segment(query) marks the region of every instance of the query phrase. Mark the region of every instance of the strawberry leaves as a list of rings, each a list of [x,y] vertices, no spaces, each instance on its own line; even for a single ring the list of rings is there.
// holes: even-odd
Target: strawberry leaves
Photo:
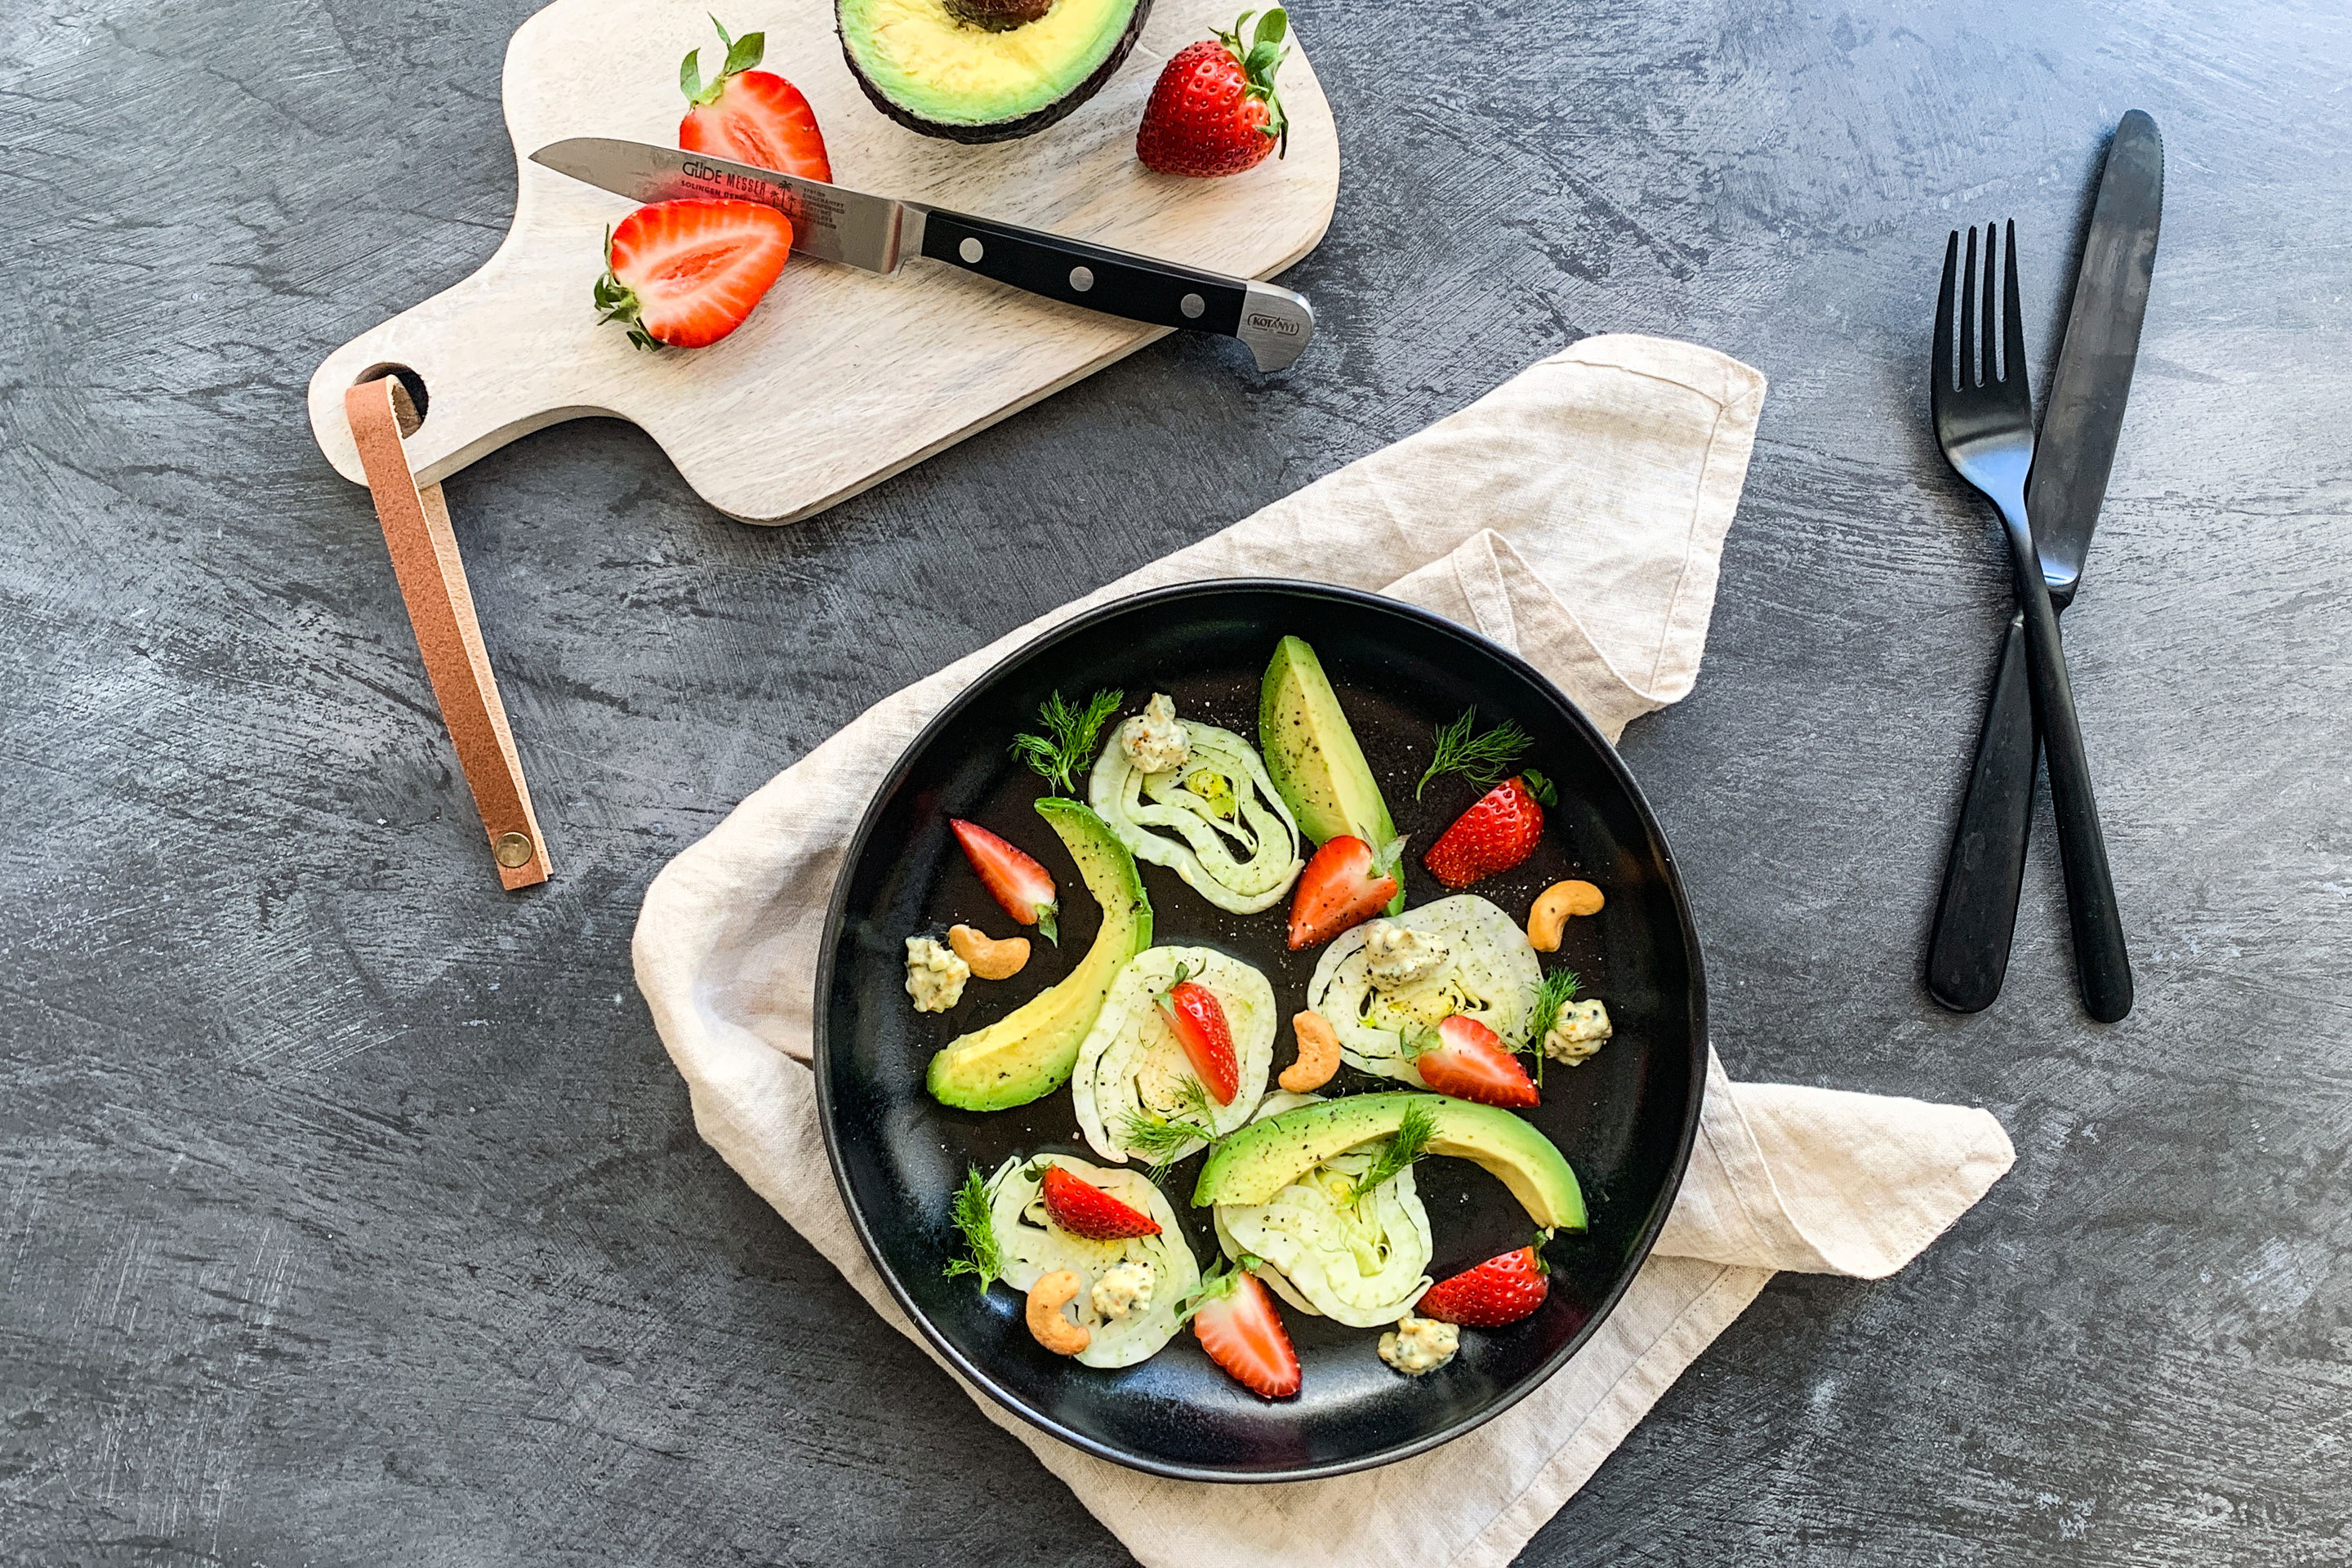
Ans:
[[[1214,35],[1239,59],[1245,80],[1244,97],[1265,101],[1269,117],[1259,131],[1277,142],[1277,157],[1286,155],[1287,118],[1276,93],[1275,78],[1288,50],[1282,46],[1287,31],[1286,13],[1276,6],[1260,16],[1254,36],[1246,45],[1242,40],[1253,13],[1244,11],[1237,19],[1234,30]]]
[[[720,73],[706,84],[701,80],[698,63],[699,48],[688,52],[680,64],[679,87],[688,101],[699,107],[716,102],[730,79],[759,66],[764,55],[764,31],[753,33],[731,39],[727,30],[713,16],[711,19],[725,52]]]

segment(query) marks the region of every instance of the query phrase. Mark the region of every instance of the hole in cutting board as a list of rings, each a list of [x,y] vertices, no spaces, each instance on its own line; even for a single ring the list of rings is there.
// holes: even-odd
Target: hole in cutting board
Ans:
[[[401,400],[395,398],[395,411],[404,438],[414,435],[428,414],[429,395],[424,378],[410,366],[391,363],[383,363],[370,367],[354,379],[355,385],[390,377],[396,380],[404,395],[407,406],[401,406]]]

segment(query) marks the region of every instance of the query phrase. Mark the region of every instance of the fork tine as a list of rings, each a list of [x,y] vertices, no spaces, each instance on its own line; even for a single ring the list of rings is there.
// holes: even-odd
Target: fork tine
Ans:
[[[2004,238],[2003,382],[2016,379],[2021,388],[2025,387],[2024,374],[2025,354],[2018,266],[2015,258],[2014,219],[2009,220]]]
[[[1955,388],[1953,339],[1955,305],[1958,289],[1958,230],[1949,235],[1937,304],[1932,353],[1932,400],[1939,402]]]
[[[1977,231],[1972,225],[1968,231],[1964,279],[1960,298],[1958,385],[1963,390],[1970,390],[1980,384],[1976,377],[1977,358],[1979,347],[1977,317]]]
[[[1984,228],[1984,268],[1982,279],[1982,327],[1980,385],[1990,386],[1998,384],[2000,377],[1997,372],[1996,354],[2000,332],[1997,301],[1998,279],[1995,267],[1997,225],[1989,222]]]

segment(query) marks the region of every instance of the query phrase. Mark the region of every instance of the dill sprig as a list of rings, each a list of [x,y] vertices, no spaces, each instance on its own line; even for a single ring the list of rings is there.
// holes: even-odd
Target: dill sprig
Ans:
[[[1423,1155],[1435,1130],[1435,1119],[1427,1103],[1417,1100],[1407,1106],[1395,1133],[1391,1135],[1372,1164],[1355,1184],[1347,1201],[1351,1207],[1381,1184],[1403,1171]]]
[[[1003,1270],[1002,1253],[993,1226],[991,1203],[986,1183],[976,1166],[971,1167],[951,1203],[951,1218],[962,1235],[970,1256],[951,1260],[942,1271],[949,1279],[967,1272],[977,1276],[977,1287],[983,1295]]]
[[[1117,1130],[1118,1140],[1127,1152],[1150,1161],[1149,1178],[1157,1183],[1194,1142],[1217,1142],[1217,1135],[1212,1130],[1214,1108],[1207,1090],[1197,1078],[1186,1078],[1178,1091],[1181,1108],[1176,1116],[1165,1117],[1146,1111],[1129,1112]]]
[[[1556,1023],[1563,1007],[1575,999],[1579,987],[1578,977],[1573,971],[1559,970],[1545,974],[1534,991],[1528,1037],[1520,1049],[1535,1052],[1538,1068],[1537,1082],[1541,1086],[1546,1058],[1542,1043]]]
[[[1097,690],[1082,709],[1073,706],[1055,689],[1038,709],[1038,721],[1044,732],[1017,733],[1011,745],[1012,753],[1066,795],[1076,794],[1075,774],[1092,762],[1097,741],[1106,722],[1118,710],[1124,694],[1118,690]]]
[[[1416,785],[1415,799],[1420,799],[1427,784],[1444,774],[1456,774],[1479,786],[1491,787],[1507,775],[1516,759],[1530,743],[1530,736],[1516,723],[1507,721],[1481,733],[1474,734],[1476,711],[1475,706],[1466,709],[1456,720],[1435,730],[1433,760]]]

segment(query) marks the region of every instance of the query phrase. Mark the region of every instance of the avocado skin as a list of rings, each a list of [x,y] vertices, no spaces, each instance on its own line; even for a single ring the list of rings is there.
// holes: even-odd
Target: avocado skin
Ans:
[[[1435,1124],[1428,1152],[1472,1160],[1503,1181],[1539,1226],[1557,1230],[1582,1231],[1588,1220],[1580,1186],[1566,1159],[1538,1129],[1507,1110],[1439,1095],[1402,1090],[1327,1100],[1248,1124],[1218,1144],[1203,1165],[1192,1202],[1195,1205],[1265,1203],[1296,1177],[1340,1151],[1396,1132],[1408,1108],[1417,1101],[1429,1107]]]
[[[957,124],[933,121],[890,99],[867,77],[849,45],[836,0],[836,36],[854,79],[877,108],[891,121],[917,133],[967,144],[983,144],[1028,137],[1058,122],[1095,96],[1129,58],[1149,17],[1153,0],[1138,0],[1123,36],[1099,67],[1068,93],[1038,110],[1016,119],[982,124]]]
[[[935,1099],[953,1108],[984,1111],[1007,1109],[1034,1100],[1062,1086],[1073,1072],[1078,1048],[1099,1012],[1113,979],[1129,957],[1151,945],[1153,915],[1134,858],[1098,816],[1079,802],[1049,795],[1035,806],[1065,842],[1102,912],[1101,925],[1087,952],[1065,978],[992,1026],[960,1037],[934,1055],[927,1069],[926,1087]],[[977,1072],[957,1054],[992,1036],[1005,1042]]]

